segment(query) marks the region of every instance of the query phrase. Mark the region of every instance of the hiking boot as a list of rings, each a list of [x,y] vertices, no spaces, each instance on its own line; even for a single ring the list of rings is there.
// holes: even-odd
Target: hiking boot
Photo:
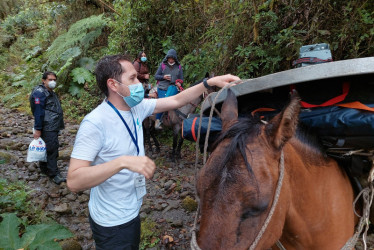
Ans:
[[[162,129],[161,122],[158,118],[155,122],[155,129],[157,130],[161,130]]]
[[[52,178],[53,182],[58,185],[59,185],[63,182],[66,182],[66,179],[64,178],[59,174],[58,174]]]

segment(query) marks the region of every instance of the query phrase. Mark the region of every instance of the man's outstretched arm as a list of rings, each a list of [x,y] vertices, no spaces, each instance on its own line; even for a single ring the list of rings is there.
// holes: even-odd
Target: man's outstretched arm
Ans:
[[[158,113],[170,110],[176,109],[185,105],[197,98],[207,89],[202,82],[198,84],[189,88],[178,94],[170,97],[158,99],[157,100],[155,109],[153,113]],[[221,88],[223,87],[231,82],[240,80],[239,77],[228,74],[228,75],[219,76],[208,79],[207,82],[209,86],[216,86]]]

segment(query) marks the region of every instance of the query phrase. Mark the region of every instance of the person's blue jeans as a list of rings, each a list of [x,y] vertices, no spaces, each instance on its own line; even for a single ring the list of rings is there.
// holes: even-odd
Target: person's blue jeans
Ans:
[[[174,85],[170,85],[167,90],[163,90],[158,88],[157,90],[158,94],[158,98],[163,98],[175,95],[178,93],[178,90],[176,86]],[[157,114],[156,115],[156,119],[159,119],[159,121],[162,117],[163,113],[159,113]]]
[[[95,242],[96,248],[98,250],[138,250],[140,242],[140,232],[141,224],[139,214],[137,217],[130,221],[121,225],[116,226],[112,227],[104,227],[99,225],[94,222],[90,216],[89,217],[90,226],[92,231]]]

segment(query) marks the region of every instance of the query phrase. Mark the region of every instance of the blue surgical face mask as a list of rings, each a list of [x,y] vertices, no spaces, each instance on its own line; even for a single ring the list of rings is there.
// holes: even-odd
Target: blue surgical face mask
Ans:
[[[130,91],[130,96],[126,96],[126,97],[123,96],[117,92],[124,100],[129,107],[131,108],[137,105],[143,100],[144,96],[144,89],[141,83],[136,83],[138,84],[126,85],[129,89]],[[118,83],[123,84],[121,83],[117,81]]]
[[[146,62],[147,61],[147,57],[141,57],[140,59],[142,62]]]

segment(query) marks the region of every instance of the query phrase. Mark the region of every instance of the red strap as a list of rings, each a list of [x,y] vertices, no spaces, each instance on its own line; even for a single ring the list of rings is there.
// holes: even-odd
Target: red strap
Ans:
[[[301,63],[324,63],[333,61],[332,58],[324,59],[320,59],[316,57],[303,57],[305,58],[300,58],[296,60],[293,61],[292,65],[294,66]]]
[[[367,111],[374,112],[374,108],[373,108],[361,103],[362,102],[356,101],[354,102],[347,103],[341,104],[337,104],[336,106],[344,107],[349,108],[363,110]]]
[[[191,126],[191,131],[194,141],[198,141],[197,140],[195,133],[195,126],[197,118],[196,116],[193,120],[192,127]]]
[[[306,102],[302,101],[300,101],[300,103],[303,108],[307,108],[322,107],[331,106],[340,102],[344,100],[349,92],[350,85],[348,82],[344,82],[342,86],[342,94],[331,99],[321,104],[310,104]],[[291,90],[295,89],[295,85],[291,85]]]
[[[258,112],[263,112],[274,111],[277,109],[269,108],[258,108],[254,110],[251,112],[252,117],[253,115],[254,117],[254,114]]]

